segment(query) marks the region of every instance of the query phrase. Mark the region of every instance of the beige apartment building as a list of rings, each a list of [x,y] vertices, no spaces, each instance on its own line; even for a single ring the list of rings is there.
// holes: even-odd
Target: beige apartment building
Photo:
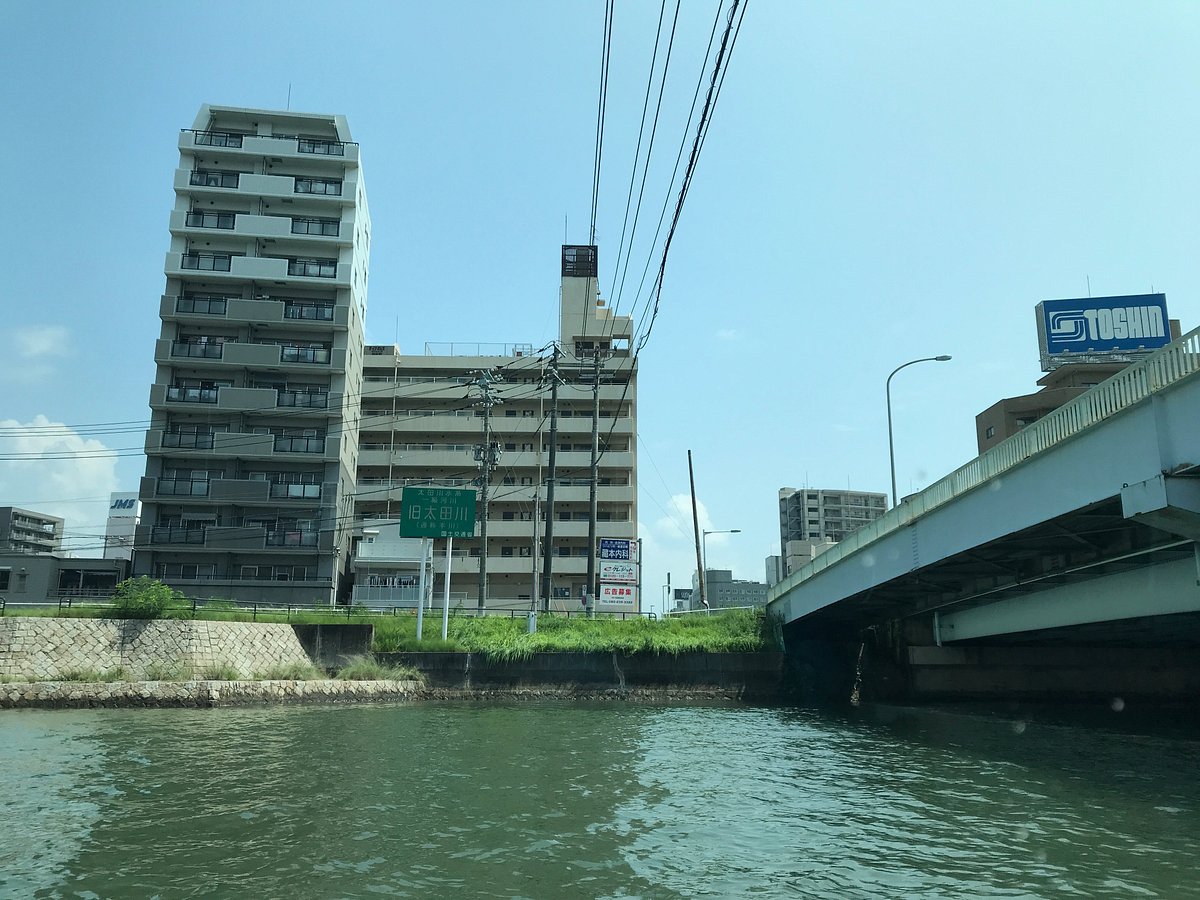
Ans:
[[[158,304],[162,330],[154,348],[156,377],[150,391],[151,424],[146,437],[147,467],[139,492],[143,512],[135,533],[134,574],[155,576],[192,596],[268,602],[334,602],[351,546],[354,480],[358,459],[358,415],[371,228],[358,154],[344,117],[203,105],[192,127],[179,133],[164,294]]]
[[[551,609],[579,611],[589,564],[590,478],[596,352],[600,353],[596,538],[637,539],[636,418],[636,360],[631,349],[632,323],[628,316],[615,316],[598,295],[595,246],[563,247],[558,366],[559,384],[553,510],[547,507],[552,399],[551,348],[522,344],[492,345],[427,345],[423,354],[408,354],[391,345],[366,347],[355,517],[364,532],[374,533],[396,522],[405,486],[480,487],[486,418],[496,459],[488,483],[487,551],[482,550],[482,529],[477,525],[475,538],[454,538],[450,588],[452,604],[475,610],[479,602],[481,560],[486,571],[485,606],[490,609],[527,609],[541,592],[544,550],[551,556]],[[432,594],[441,600],[446,569],[443,540],[435,548]],[[551,544],[544,542],[547,514],[553,519]],[[485,395],[495,400],[485,417]]]

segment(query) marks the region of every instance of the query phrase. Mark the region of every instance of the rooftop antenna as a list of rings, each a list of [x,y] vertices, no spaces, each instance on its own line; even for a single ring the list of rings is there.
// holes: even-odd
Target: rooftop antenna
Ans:
[[[292,89],[292,85],[289,81],[287,100],[287,105],[286,107],[287,111],[290,111],[290,101]]]
[[[564,214],[564,232],[563,245],[567,244],[568,240],[568,219],[567,214]]]
[[[1091,295],[1090,278],[1090,274],[1089,276],[1085,276],[1087,280],[1088,297],[1091,298],[1092,294]]]

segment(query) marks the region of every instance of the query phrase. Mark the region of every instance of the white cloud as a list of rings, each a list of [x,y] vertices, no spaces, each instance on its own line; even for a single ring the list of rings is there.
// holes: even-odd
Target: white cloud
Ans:
[[[37,415],[32,422],[23,423],[10,419],[0,421],[0,505],[13,505],[64,518],[68,547],[76,547],[81,555],[99,555],[107,514],[109,494],[118,490],[115,453],[99,441],[82,436],[68,426]]]
[[[639,534],[642,538],[643,610],[660,610],[668,573],[672,589],[691,587],[691,580],[697,565],[691,498],[689,494],[674,494],[665,508],[654,506],[662,515],[649,522],[639,521]],[[714,560],[728,544],[731,535],[727,533],[713,533],[706,538],[709,567],[729,568],[723,556],[720,566]],[[701,531],[713,531],[714,527],[704,503],[698,499],[696,517]]]
[[[68,351],[69,332],[65,327],[54,325],[42,325],[17,329],[14,333],[17,354],[24,359],[35,359],[51,356],[65,356]]]
[[[719,340],[728,341],[735,341],[740,339],[741,335],[739,331],[735,329],[721,329],[716,332],[716,336]]]

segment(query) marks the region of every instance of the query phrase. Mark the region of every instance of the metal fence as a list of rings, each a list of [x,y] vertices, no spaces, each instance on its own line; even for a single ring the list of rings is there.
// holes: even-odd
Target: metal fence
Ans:
[[[1200,328],[1196,328],[1143,360],[1128,367],[1010,437],[922,491],[902,500],[899,505],[822,553],[769,591],[768,601],[776,600],[792,588],[871,543],[893,532],[1031,458],[1132,407],[1150,396],[1200,372]]]

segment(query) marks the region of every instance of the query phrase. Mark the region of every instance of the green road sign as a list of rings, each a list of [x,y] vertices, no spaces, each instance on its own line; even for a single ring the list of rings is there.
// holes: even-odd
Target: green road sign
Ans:
[[[472,489],[406,487],[402,493],[401,508],[400,535],[404,537],[473,537],[475,532],[476,506],[476,491]]]

